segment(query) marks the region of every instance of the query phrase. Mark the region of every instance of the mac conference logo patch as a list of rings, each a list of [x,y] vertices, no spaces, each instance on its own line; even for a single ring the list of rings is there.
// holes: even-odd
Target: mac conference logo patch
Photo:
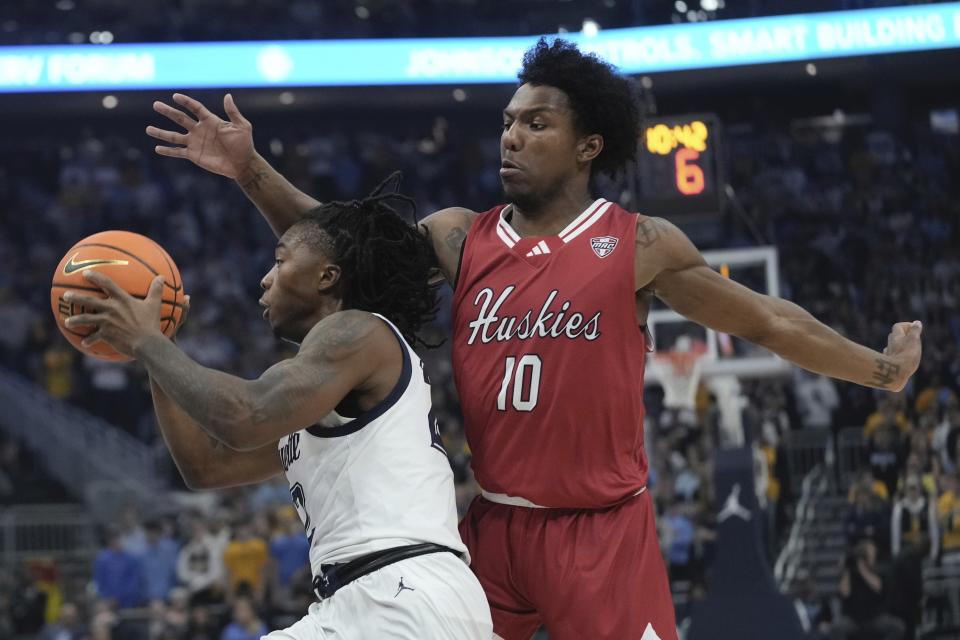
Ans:
[[[615,248],[619,242],[619,238],[608,236],[603,236],[601,237],[595,237],[590,240],[592,250],[598,257],[603,258],[607,257]]]

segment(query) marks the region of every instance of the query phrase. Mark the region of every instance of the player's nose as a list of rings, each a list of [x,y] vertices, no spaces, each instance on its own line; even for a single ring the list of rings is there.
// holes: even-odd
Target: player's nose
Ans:
[[[509,126],[504,128],[501,138],[501,145],[504,150],[514,151],[512,152],[518,151],[522,143],[520,138],[519,131],[520,127],[515,123],[513,123]]]
[[[269,289],[272,284],[273,280],[273,273],[275,265],[271,270],[267,272],[261,280],[260,285],[263,290]]]

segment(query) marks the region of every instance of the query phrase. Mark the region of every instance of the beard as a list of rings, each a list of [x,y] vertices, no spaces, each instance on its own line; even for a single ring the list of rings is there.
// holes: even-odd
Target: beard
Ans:
[[[563,189],[563,181],[559,180],[554,184],[539,191],[528,185],[519,185],[502,183],[503,192],[508,201],[525,213],[537,213]]]

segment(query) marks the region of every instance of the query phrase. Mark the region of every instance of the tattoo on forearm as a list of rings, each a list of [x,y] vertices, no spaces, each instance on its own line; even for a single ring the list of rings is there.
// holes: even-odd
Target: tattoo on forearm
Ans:
[[[866,384],[879,388],[884,389],[888,388],[897,378],[900,372],[900,366],[889,360],[879,358],[875,358],[876,368],[873,373],[871,379]]]
[[[453,252],[458,255],[464,242],[466,237],[466,233],[464,229],[460,227],[455,227],[446,235],[445,242],[446,246]]]
[[[252,176],[243,180],[240,184],[244,191],[251,192],[259,191],[262,183],[267,175],[267,171],[259,170],[254,172]]]
[[[637,234],[636,245],[644,249],[648,248],[669,232],[669,227],[664,221],[658,218],[648,218],[639,224],[637,228]]]

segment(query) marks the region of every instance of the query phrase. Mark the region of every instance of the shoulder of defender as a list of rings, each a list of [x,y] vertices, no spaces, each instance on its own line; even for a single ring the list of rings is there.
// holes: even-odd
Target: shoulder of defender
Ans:
[[[680,229],[664,218],[647,216],[638,212],[636,223],[636,244],[638,249],[647,249],[658,248],[675,243],[679,238],[687,238]]]
[[[706,265],[704,258],[683,231],[672,223],[662,218],[637,214],[634,264],[638,290],[647,287],[662,273],[681,270]]]
[[[466,230],[470,227],[479,214],[473,210],[462,207],[450,207],[433,212],[419,223],[419,227],[428,229],[431,234],[435,235],[440,234],[445,230],[455,227],[461,227]]]

